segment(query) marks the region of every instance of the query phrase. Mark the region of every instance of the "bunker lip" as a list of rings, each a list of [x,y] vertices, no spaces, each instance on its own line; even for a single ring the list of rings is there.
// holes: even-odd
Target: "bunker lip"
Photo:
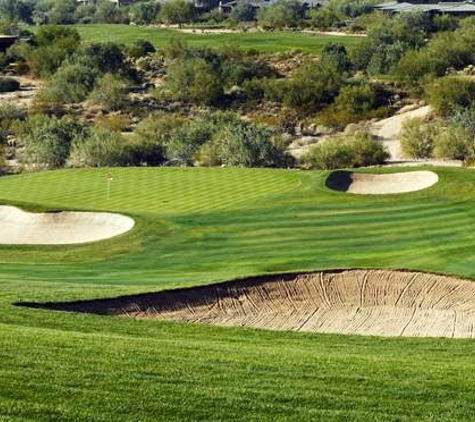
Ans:
[[[87,212],[57,211],[42,213],[31,213],[12,206],[0,206],[0,244],[9,245],[62,245],[88,243],[108,239],[130,231],[136,224],[132,218],[119,214],[100,212]]]
[[[475,338],[475,283],[464,279],[421,272],[381,270],[335,270],[315,272],[256,277],[211,285],[106,299],[56,303],[19,303],[15,305],[44,309],[104,315],[117,315],[140,319],[152,319],[278,330],[359,335],[421,337]]]
[[[371,194],[369,195],[407,193],[422,190],[430,187],[436,184],[439,179],[437,173],[430,171],[415,171],[392,173],[375,174],[365,173],[357,173],[349,171],[338,170],[331,173],[327,178],[325,182],[326,187],[332,190],[355,194]]]

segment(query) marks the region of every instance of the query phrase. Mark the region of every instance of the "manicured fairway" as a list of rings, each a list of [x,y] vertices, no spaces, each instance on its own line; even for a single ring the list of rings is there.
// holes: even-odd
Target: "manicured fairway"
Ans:
[[[350,49],[361,41],[362,37],[348,36],[318,35],[287,31],[281,32],[249,33],[203,34],[198,29],[195,34],[189,33],[182,33],[177,30],[149,27],[140,27],[124,25],[115,25],[95,24],[93,25],[75,25],[84,41],[89,42],[101,42],[110,41],[127,44],[131,43],[139,39],[144,39],[159,47],[164,46],[172,36],[178,36],[184,40],[190,45],[195,45],[213,47],[219,47],[226,43],[231,43],[245,50],[253,49],[264,52],[278,52],[292,50],[298,50],[316,54],[320,53],[325,45],[330,42],[341,43]]]
[[[438,169],[440,183],[422,192],[393,196],[367,197],[331,192],[324,187],[325,173],[288,170],[200,169],[131,169],[68,170],[0,178],[0,203],[21,205],[32,210],[58,209],[103,210],[126,213],[136,219],[136,229],[125,236],[90,245],[62,247],[0,247],[0,419],[85,420],[272,420],[472,420],[475,413],[475,343],[470,341],[429,339],[389,339],[269,332],[63,313],[14,307],[13,302],[82,299],[151,291],[264,273],[335,268],[402,268],[433,271],[475,278],[475,173],[470,170]],[[111,172],[114,178],[109,201],[106,197],[106,177]]]

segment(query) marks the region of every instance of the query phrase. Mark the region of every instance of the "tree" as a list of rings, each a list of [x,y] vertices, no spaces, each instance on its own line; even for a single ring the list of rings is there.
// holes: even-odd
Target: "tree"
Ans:
[[[229,15],[230,18],[238,22],[250,22],[256,20],[256,9],[253,5],[246,3],[238,3],[231,11]]]
[[[94,22],[107,23],[128,23],[127,9],[118,7],[117,4],[109,0],[98,0],[96,4],[96,9],[93,18]]]
[[[265,27],[277,29],[281,29],[287,27],[297,27],[305,15],[305,7],[299,0],[277,0],[276,2],[269,6],[260,9],[258,15],[259,24]]]
[[[74,18],[76,9],[78,5],[77,0],[39,0],[36,6],[34,14],[34,19],[37,24],[72,24],[75,20]]]
[[[159,15],[160,19],[168,24],[178,24],[179,28],[184,23],[192,19],[194,10],[192,3],[185,0],[171,0],[171,1],[164,3],[161,8]]]
[[[129,17],[131,22],[140,25],[145,25],[150,24],[155,21],[160,10],[160,3],[156,1],[144,1],[132,5],[129,11]]]

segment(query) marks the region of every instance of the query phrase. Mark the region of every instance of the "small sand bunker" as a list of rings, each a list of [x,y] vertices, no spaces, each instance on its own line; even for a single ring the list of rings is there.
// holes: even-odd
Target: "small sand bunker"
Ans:
[[[373,270],[350,270],[294,275],[272,276],[242,280],[215,285],[103,300],[64,303],[28,304],[24,303],[19,305],[40,308],[107,315],[122,315],[134,318],[206,323],[218,325],[312,332],[386,336],[475,338],[475,282],[456,278],[416,272]]]
[[[85,212],[64,212],[30,213],[11,206],[0,206],[0,244],[35,245],[46,245],[75,244],[98,241],[122,234],[132,229],[134,225],[134,219],[118,214]]]
[[[422,190],[430,187],[438,182],[438,175],[431,171],[415,171],[398,173],[382,174],[355,173],[347,171],[335,171],[330,174],[326,181],[326,186],[333,190],[356,194],[391,194],[404,193]]]

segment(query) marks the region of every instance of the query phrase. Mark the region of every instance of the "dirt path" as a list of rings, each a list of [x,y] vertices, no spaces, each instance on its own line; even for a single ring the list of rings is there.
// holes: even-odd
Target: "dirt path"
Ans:
[[[424,273],[380,270],[349,270],[338,272],[321,272],[306,274],[262,277],[208,286],[105,300],[49,304],[20,304],[25,306],[77,312],[124,316],[143,319],[159,319],[230,326],[313,332],[387,336],[475,338],[475,283],[467,280]]]

